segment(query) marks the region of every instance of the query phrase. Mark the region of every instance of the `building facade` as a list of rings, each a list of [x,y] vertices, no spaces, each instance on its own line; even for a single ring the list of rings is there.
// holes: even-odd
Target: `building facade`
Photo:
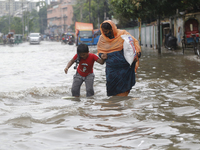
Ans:
[[[72,19],[73,17],[73,5],[77,2],[74,0],[62,0],[55,2],[51,3],[51,7],[47,9],[47,23],[48,29],[46,34],[57,35],[61,35],[63,33],[67,32],[71,32],[71,28],[70,28],[73,23]]]
[[[22,12],[26,10],[26,11],[30,11],[31,12],[34,8],[36,11],[36,3],[38,2],[35,2],[24,0],[17,1],[13,0],[9,0],[3,1],[1,0],[0,3],[0,17],[8,15],[13,16],[21,17]]]

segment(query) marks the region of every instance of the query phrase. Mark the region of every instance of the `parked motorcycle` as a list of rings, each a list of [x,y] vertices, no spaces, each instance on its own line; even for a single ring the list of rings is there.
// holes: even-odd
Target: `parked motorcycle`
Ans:
[[[170,50],[174,49],[175,50],[177,46],[177,38],[172,35],[171,32],[171,31],[167,34],[165,34],[165,48],[169,49]]]
[[[68,44],[69,40],[67,37],[63,37],[61,43],[62,44]]]
[[[177,46],[177,38],[170,33],[172,32],[167,33],[169,34],[165,34],[165,48],[169,49],[170,50],[174,49],[175,50]]]
[[[74,36],[72,35],[70,35],[68,40],[68,44],[71,45],[73,45],[75,41]]]

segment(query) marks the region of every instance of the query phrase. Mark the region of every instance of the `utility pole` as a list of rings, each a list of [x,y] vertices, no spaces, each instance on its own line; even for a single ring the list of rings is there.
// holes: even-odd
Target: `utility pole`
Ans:
[[[22,1],[22,37],[24,37],[24,25],[23,12],[23,0]]]
[[[82,6],[80,6],[80,20],[82,23]]]
[[[10,31],[10,0],[9,1],[9,33]]]
[[[28,12],[25,12],[24,17],[24,23],[25,33],[26,35],[26,13]]]
[[[141,18],[138,18],[139,28],[139,43],[141,49]]]
[[[98,26],[97,24],[98,28],[99,29],[100,29],[100,25],[99,14],[100,14],[99,7],[99,0],[97,0],[98,4]]]
[[[91,0],[89,0],[89,20],[91,24]]]
[[[41,17],[41,34],[43,34],[43,19]]]
[[[158,39],[158,53],[161,54],[161,47],[160,34],[160,6],[158,2],[158,10],[159,14],[158,12],[157,26],[157,30],[158,36],[157,35]]]
[[[79,2],[80,6],[79,5],[80,11],[80,22],[84,21],[83,20],[82,9],[83,11],[83,3],[85,3],[85,1],[83,1]],[[77,21],[77,20],[76,19],[76,21]]]
[[[64,8],[61,8],[62,14],[62,23],[61,21],[62,27],[62,31],[64,34],[65,30],[64,17],[63,11],[64,13]]]
[[[29,23],[30,19],[28,15],[28,24],[27,33],[27,37],[29,34]]]
[[[106,0],[104,2],[104,20],[106,20],[107,19],[106,14]]]
[[[161,54],[161,48],[160,35],[160,15],[158,15],[157,25],[158,31],[158,53]]]
[[[28,9],[29,3],[27,0],[26,8],[26,12],[25,23],[25,27],[27,35],[28,37],[28,25],[27,27],[28,21],[29,13]]]

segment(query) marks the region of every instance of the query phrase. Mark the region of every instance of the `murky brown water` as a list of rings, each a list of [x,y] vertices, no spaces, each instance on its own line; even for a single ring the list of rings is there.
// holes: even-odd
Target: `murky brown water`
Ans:
[[[72,78],[75,71],[72,66],[66,76],[63,70],[76,51],[74,46],[62,45],[56,42],[52,42],[42,41],[41,45],[31,45],[25,43],[12,47],[7,47],[0,46],[0,117],[0,149],[3,150],[13,149],[18,150],[69,150],[73,149],[82,150],[104,150],[109,149],[120,150],[124,149],[149,150],[200,150],[200,114],[199,110],[200,106],[199,102],[200,98],[200,61],[196,59],[192,51],[186,50],[184,57],[180,51],[168,51],[164,50],[161,55],[158,55],[157,50],[143,49],[137,76],[137,82],[131,91],[128,97],[107,97],[105,83],[105,65],[94,64],[95,81],[95,96],[88,98],[85,97],[85,88],[83,84],[80,98],[63,100],[61,97],[66,96],[72,96],[70,91],[72,82]],[[96,53],[96,48],[93,47],[89,49]]]

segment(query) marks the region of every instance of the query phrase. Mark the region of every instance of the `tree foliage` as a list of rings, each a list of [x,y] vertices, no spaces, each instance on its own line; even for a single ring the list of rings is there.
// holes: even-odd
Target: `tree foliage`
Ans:
[[[120,14],[120,17],[124,16],[123,17],[130,20],[131,19],[135,19],[140,18],[143,20],[148,20],[152,18],[155,19],[159,16],[162,18],[168,17],[176,15],[178,9],[180,11],[184,11],[191,12],[200,11],[200,1],[198,0],[109,0],[110,5],[114,11],[115,15],[118,16],[115,14]]]
[[[22,31],[21,18],[17,17],[13,17],[15,18],[12,18],[10,28],[11,29],[15,31],[15,33],[20,33]]]
[[[100,0],[77,0],[77,4],[73,6],[74,13],[73,20],[74,22],[78,22],[93,23],[94,27],[94,28],[98,28],[98,17],[99,19],[99,24],[101,24],[104,20],[104,14],[106,11],[106,16],[109,18],[111,18],[112,13],[109,13],[110,8],[108,7],[108,3],[104,3],[108,1]],[[82,16],[81,14],[82,11]]]
[[[7,16],[3,16],[0,20],[0,32],[3,33],[7,34],[9,30],[8,26],[9,28],[9,17]]]
[[[192,13],[199,12],[200,10],[200,1],[198,0],[182,0],[181,3],[181,8],[180,6],[179,11],[181,11],[187,13]]]
[[[42,33],[43,35],[45,28],[46,30],[47,24],[47,9],[46,5],[41,8],[40,9],[38,14],[39,16],[39,21],[40,29],[40,33]]]
[[[24,11],[23,14],[23,22],[21,17],[16,17],[10,16],[10,29],[11,31],[15,31],[16,34],[23,34],[22,25],[24,28],[24,34],[27,35],[29,30],[29,32],[38,32],[43,33],[47,26],[47,10],[46,5],[42,7],[41,8],[39,12],[35,11],[37,10],[32,10],[31,12],[27,11]],[[0,18],[0,32],[7,34],[9,31],[9,16],[4,16]],[[27,25],[28,31],[25,30],[25,28]]]
[[[34,10],[30,13],[29,22],[29,32],[40,32],[39,16],[38,12],[35,10]]]

